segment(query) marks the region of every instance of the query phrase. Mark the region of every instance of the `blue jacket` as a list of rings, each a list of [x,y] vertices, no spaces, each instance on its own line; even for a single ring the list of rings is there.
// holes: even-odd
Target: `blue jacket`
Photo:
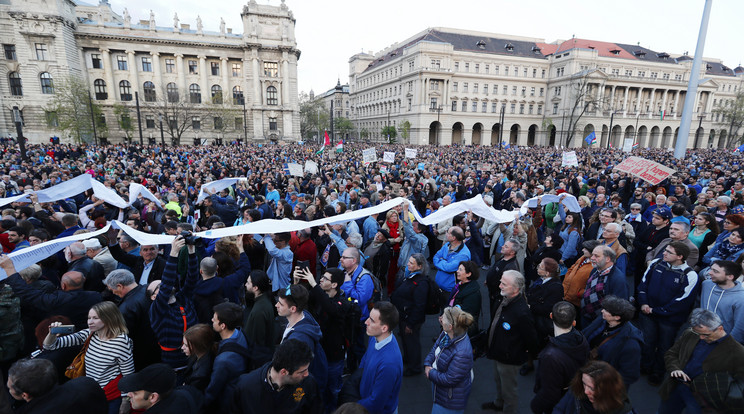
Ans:
[[[627,388],[640,377],[641,349],[641,345],[643,342],[643,335],[641,331],[629,322],[625,322],[617,334],[598,348],[598,359],[606,362],[613,366],[621,375]],[[587,341],[591,343],[592,339],[602,334],[607,327],[606,321],[603,318],[599,317],[581,331]]]
[[[452,291],[456,282],[455,273],[458,268],[461,261],[466,261],[471,259],[470,251],[464,243],[456,250],[452,252],[449,251],[450,242],[446,242],[443,246],[435,255],[433,259],[433,264],[438,270],[435,277],[436,282],[440,288],[448,292]]]
[[[362,405],[372,414],[391,414],[396,411],[402,382],[403,365],[401,352],[395,336],[391,334],[388,338],[388,342],[379,350],[375,347],[376,339],[371,337],[366,351],[360,363],[359,369],[363,370],[359,391],[362,398],[357,402]]]
[[[194,291],[195,295],[205,296],[209,296],[218,291],[228,300],[233,303],[240,304],[239,292],[241,288],[245,283],[251,271],[250,261],[245,253],[241,253],[239,257],[239,265],[235,273],[222,277],[217,276],[206,280],[200,279],[197,283]]]
[[[374,239],[375,235],[380,227],[375,218],[368,216],[363,223],[363,245],[367,245],[367,243]]]
[[[402,222],[405,238],[401,247],[398,262],[398,267],[402,268],[406,267],[407,262],[411,255],[415,253],[422,253],[428,259],[429,255],[428,246],[428,239],[425,234],[415,232],[411,223],[407,221]]]
[[[670,324],[681,324],[686,320],[698,295],[699,287],[697,273],[684,262],[679,266],[674,267],[659,259],[654,259],[650,264],[643,277],[638,287],[638,305],[649,305],[652,309],[652,315],[660,318]]]
[[[214,360],[210,381],[204,392],[204,405],[207,406],[214,404],[226,409],[232,401],[233,389],[232,383],[236,383],[239,376],[248,370],[249,366],[249,362],[244,356],[237,352],[223,349],[230,343],[234,343],[245,349],[246,355],[248,352],[248,345],[245,336],[238,327],[231,337],[220,341],[218,348],[218,353]]]
[[[371,299],[374,292],[374,283],[369,271],[360,264],[354,272],[350,280],[343,283],[341,289],[347,297],[357,300],[360,308],[361,308],[361,321],[365,321],[369,316],[369,310],[367,304],[367,302]],[[363,275],[357,284],[356,280],[359,275]],[[367,274],[367,278],[363,276]]]
[[[324,389],[327,383],[328,377],[328,365],[326,356],[321,344],[322,333],[319,325],[308,311],[303,311],[304,316],[287,334],[282,341],[290,339],[296,339],[301,341],[308,345],[313,352],[313,359],[309,367],[309,371],[315,379],[320,389]]]
[[[424,366],[432,366],[428,377],[432,384],[434,402],[448,409],[455,410],[465,410],[472,385],[473,351],[467,332],[451,340],[440,352],[438,356],[435,355],[436,348],[446,333],[442,332],[433,347],[424,360]]]

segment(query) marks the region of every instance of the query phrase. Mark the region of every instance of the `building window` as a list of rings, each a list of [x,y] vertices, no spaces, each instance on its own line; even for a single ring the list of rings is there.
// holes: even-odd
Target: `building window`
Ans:
[[[9,44],[3,44],[5,59],[14,61],[17,60],[16,49],[15,45]]]
[[[542,97],[544,96],[544,88],[540,88],[539,92],[539,96]]]
[[[105,100],[108,98],[105,81],[101,79],[96,79],[94,82],[94,88],[95,96],[96,100]]]
[[[461,108],[462,112],[466,112],[467,110],[467,101],[462,101]]]
[[[431,59],[431,67],[438,70],[441,66],[441,60],[437,59]]]
[[[452,91],[454,92],[458,92],[458,82],[453,82],[452,87]]]
[[[198,74],[198,70],[197,61],[195,60],[189,60],[188,62],[188,66],[189,74]]]
[[[516,104],[514,103],[513,102],[510,106],[510,112],[511,114],[515,114],[516,108]]]
[[[118,70],[125,71],[129,70],[128,69],[128,65],[127,56],[123,55],[117,55],[117,66]]]
[[[497,109],[497,103],[495,102],[494,101],[491,105],[491,111],[492,113],[496,113]]]
[[[278,63],[276,62],[264,62],[264,76],[271,77],[277,77],[278,75]]]
[[[489,91],[489,88],[487,84],[486,83],[483,87],[483,93],[486,95],[488,95]]]
[[[131,85],[129,81],[125,80],[121,80],[119,84],[120,96],[122,101],[131,101],[132,99],[131,89]]]
[[[266,101],[267,105],[278,105],[278,96],[276,87],[273,86],[269,86],[266,91],[266,97],[267,97]]]
[[[639,71],[638,73],[638,77],[645,77],[645,71]]]
[[[151,129],[155,128],[155,123],[154,116],[150,115],[147,115],[145,121],[146,119],[146,128]]]
[[[41,89],[43,94],[54,94],[53,80],[51,74],[45,72],[40,74],[40,79]]]
[[[178,102],[179,98],[178,93],[178,89],[176,83],[171,82],[166,85],[167,100],[171,103],[175,103]]]
[[[25,126],[25,119],[23,114],[23,110],[19,110],[19,115],[21,122],[21,126]],[[14,121],[15,120],[14,116],[15,116],[14,112],[11,108],[10,113],[10,119]]]
[[[528,68],[524,68],[523,71],[523,77],[527,77],[528,73]]]
[[[484,67],[484,73],[488,74],[489,72],[490,67],[489,64],[485,64]]]
[[[412,109],[412,99],[410,98],[408,98],[408,111],[411,111]]]
[[[526,88],[524,85],[521,90],[521,96],[524,97],[526,96]]]
[[[271,131],[275,131],[278,129],[277,126],[277,118],[275,117],[270,117],[269,120],[269,128]]]
[[[466,93],[468,92],[468,86],[469,86],[467,82],[464,82],[463,85],[463,92]]]
[[[542,115],[542,105],[538,105],[537,109],[537,113],[538,115]]]
[[[143,84],[144,100],[147,102],[155,102],[156,98],[156,94],[155,87],[153,83],[149,81],[148,81]]]
[[[520,114],[524,114],[525,106],[525,104],[520,104],[519,111]]]
[[[561,86],[555,87],[554,93],[556,97],[561,95],[561,91],[562,87]]]
[[[95,69],[102,69],[103,67],[102,63],[101,56],[100,54],[92,54],[91,57],[92,68]]]
[[[438,108],[438,103],[437,98],[431,98],[430,103],[430,109],[437,110]]]
[[[482,112],[485,113],[487,112],[487,102],[482,102]]]
[[[541,72],[541,77],[544,78],[545,78],[546,72],[546,71],[544,68]]]
[[[479,73],[480,64],[479,66],[479,64],[475,64],[474,67],[474,69],[475,73]]]
[[[219,62],[210,62],[211,74],[213,76],[219,76],[220,74]]]
[[[48,60],[48,52],[47,45],[43,43],[35,43],[36,56],[37,60]]]
[[[197,104],[201,103],[201,98],[200,87],[198,84],[194,83],[189,86],[189,91],[190,103],[194,103]]]
[[[507,76],[509,75],[509,66],[505,66],[504,75]]]
[[[538,69],[533,69],[532,72],[532,77],[535,78],[536,78],[537,70]]]
[[[237,77],[241,76],[241,64],[237,63],[233,63],[232,66],[232,75],[233,77]]]
[[[466,62],[464,65],[465,72],[469,72],[469,63]]]
[[[440,82],[437,80],[434,80],[430,81],[430,90],[439,90]]]
[[[493,87],[493,94],[496,95],[498,94],[498,85],[494,84]]]
[[[508,93],[508,86],[506,85],[504,85],[502,89],[503,95],[507,95]]]
[[[500,67],[499,65],[495,65],[494,68],[494,73],[495,75],[499,75]]]
[[[454,70],[455,72],[459,71],[459,62],[454,62]]]
[[[457,110],[457,101],[455,100],[453,100],[451,104],[451,110],[452,112],[456,112]]]
[[[240,86],[235,86],[232,91],[233,99],[233,104],[236,105],[240,105],[244,104],[244,97],[242,89]]]
[[[535,105],[531,104],[530,103],[528,112],[531,116],[533,114],[534,106]]]
[[[212,102],[215,104],[222,104],[223,101],[222,96],[222,89],[220,85],[213,85],[211,88],[211,92]]]
[[[175,116],[169,116],[167,122],[168,127],[170,130],[174,130],[177,128],[177,124]]]
[[[517,95],[517,86],[513,86],[512,89],[512,95]]]
[[[553,106],[552,114],[555,115],[558,113],[558,103],[554,103]]]
[[[214,128],[216,130],[222,130],[223,128],[223,119],[220,117],[215,117],[213,118]]]
[[[175,60],[170,58],[166,58],[165,61],[165,65],[166,73],[174,73],[175,71]]]
[[[530,94],[530,96],[534,97],[535,95],[536,89],[535,87],[531,87]]]
[[[142,71],[147,72],[152,72],[152,58],[150,57],[142,57]]]
[[[656,72],[650,72],[650,76],[652,79],[656,79],[658,77],[658,73]]]
[[[244,129],[243,124],[243,118],[239,117],[235,117],[234,120],[235,129],[238,130],[242,130]]]
[[[473,101],[471,105],[471,111],[473,112],[477,112],[477,102]]]
[[[59,122],[57,114],[55,111],[45,111],[46,126],[51,128],[59,126]]]
[[[473,86],[473,93],[477,94],[479,90],[479,86],[478,83],[474,83]]]
[[[192,116],[191,120],[192,122],[192,129],[196,130],[200,130],[201,128],[201,121],[200,116]]]

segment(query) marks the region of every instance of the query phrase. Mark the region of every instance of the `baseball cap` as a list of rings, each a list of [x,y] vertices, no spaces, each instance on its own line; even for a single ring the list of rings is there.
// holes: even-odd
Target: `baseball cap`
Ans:
[[[667,208],[661,208],[654,211],[653,214],[657,215],[661,218],[668,220],[672,219],[672,214],[670,210]]]
[[[177,377],[175,371],[168,365],[162,363],[158,363],[146,367],[139,372],[122,377],[118,385],[119,390],[124,393],[138,391],[142,390],[150,392],[156,392],[160,394],[168,393],[175,388],[177,381]]]
[[[85,240],[84,239],[83,243],[86,249],[98,249],[102,247],[99,240],[96,238],[93,238]]]

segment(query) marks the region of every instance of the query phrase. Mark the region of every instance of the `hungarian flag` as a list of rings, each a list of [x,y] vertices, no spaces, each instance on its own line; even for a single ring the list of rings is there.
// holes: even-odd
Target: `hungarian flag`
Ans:
[[[639,144],[636,142],[637,143],[633,143],[632,148],[632,150],[638,149],[639,148]]]
[[[584,139],[586,143],[590,146],[596,143],[597,141],[596,135],[594,131],[593,131]]]
[[[327,131],[328,130],[324,131],[325,135],[324,142],[323,146],[316,152],[316,154],[320,154],[323,153],[325,146],[330,146],[330,139]]]
[[[335,148],[337,153],[341,153],[343,150],[343,141],[342,141],[338,143]]]
[[[660,110],[660,120],[662,120],[663,121],[665,117],[665,110]]]

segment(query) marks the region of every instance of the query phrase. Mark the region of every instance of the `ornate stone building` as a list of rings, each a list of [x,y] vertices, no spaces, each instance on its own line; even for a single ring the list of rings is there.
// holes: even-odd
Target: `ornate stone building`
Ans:
[[[149,18],[135,21],[125,8],[120,15],[113,11],[107,0],[94,5],[75,0],[1,0],[0,5],[0,31],[4,52],[0,59],[0,134],[15,136],[11,107],[17,106],[22,110],[25,136],[32,141],[46,141],[53,135],[63,136],[56,126],[55,114],[49,111],[48,104],[54,93],[54,80],[71,75],[81,77],[88,86],[92,100],[102,107],[110,142],[119,142],[126,137],[114,112],[116,106],[129,107],[134,128],[134,140],[139,140],[134,98],[139,97],[143,137],[160,139],[160,114],[163,118],[166,139],[171,139],[171,130],[182,129],[181,142],[196,138],[236,140],[247,136],[248,140],[299,140],[299,108],[297,82],[297,63],[300,54],[294,34],[295,18],[283,1],[279,6],[261,5],[252,0],[242,8],[243,34],[235,33],[221,21],[217,32],[205,30],[200,17],[194,26],[180,22],[176,14],[167,27],[163,19],[157,22],[151,11]]]
[[[376,54],[360,53],[350,57],[349,83],[352,112],[350,117],[361,131],[367,131],[372,139],[381,141],[380,130],[390,119],[395,126],[406,120],[411,123],[410,142],[414,144],[448,144],[452,143],[494,145],[503,142],[521,145],[584,145],[582,137],[595,130],[600,145],[621,147],[625,139],[632,139],[643,147],[672,147],[675,141],[692,63],[692,57],[653,51],[640,46],[580,39],[547,43],[542,39],[538,39],[444,28],[429,28]],[[706,80],[698,87],[695,112],[688,147],[724,146],[727,126],[714,109],[731,102],[742,85],[744,68],[730,69],[717,60],[707,59],[699,78]],[[574,108],[583,113],[578,120]]]

